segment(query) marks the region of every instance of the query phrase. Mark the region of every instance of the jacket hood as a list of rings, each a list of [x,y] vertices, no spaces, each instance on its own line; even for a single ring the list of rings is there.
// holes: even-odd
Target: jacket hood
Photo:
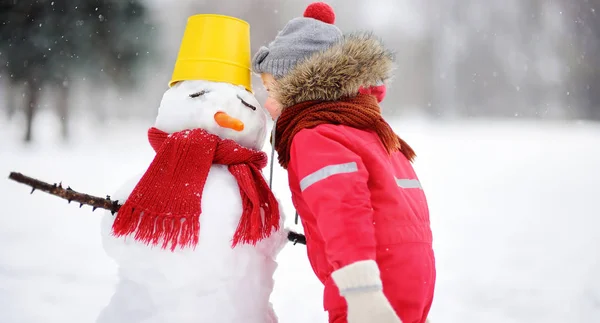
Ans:
[[[328,101],[333,101],[358,94],[359,88],[380,85],[389,81],[392,75],[394,58],[392,52],[385,48],[381,41],[370,33],[347,34],[326,50],[314,54],[298,64],[283,77],[277,80],[271,90],[273,97],[285,108],[301,102],[313,100]]]

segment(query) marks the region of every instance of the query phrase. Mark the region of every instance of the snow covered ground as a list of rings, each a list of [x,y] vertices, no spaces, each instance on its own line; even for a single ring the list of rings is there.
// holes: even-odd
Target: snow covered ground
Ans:
[[[600,125],[576,123],[493,122],[489,121],[445,123],[403,121],[392,125],[418,152],[416,167],[430,202],[438,270],[438,283],[431,318],[434,323],[487,323],[536,322],[553,323],[600,322]],[[0,121],[0,201],[0,323],[59,322],[92,323],[100,310],[109,300],[114,287],[116,270],[115,263],[104,254],[100,241],[99,224],[102,212],[67,204],[64,200],[38,192],[30,195],[27,187],[5,179],[12,170],[52,182],[62,181],[77,190],[101,196],[111,193],[130,175],[145,169],[153,155],[145,137],[148,124],[137,122],[112,123],[106,127],[95,126],[92,120],[79,122],[74,130],[76,135],[69,145],[59,144],[56,119],[42,114],[36,121],[36,143],[28,147],[20,145],[21,134],[15,122]],[[321,307],[321,286],[313,276],[302,245],[289,245],[281,253],[273,301],[281,323],[326,322],[326,316]],[[293,225],[293,209],[289,200],[284,172],[277,168],[275,190],[286,206],[289,226],[301,230]]]

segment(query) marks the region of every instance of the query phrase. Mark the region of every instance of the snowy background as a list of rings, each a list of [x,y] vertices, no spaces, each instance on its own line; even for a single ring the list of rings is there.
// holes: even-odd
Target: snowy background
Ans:
[[[527,1],[447,0],[410,1],[406,0],[330,0],[338,14],[337,23],[345,31],[373,29],[397,52],[399,71],[382,108],[396,131],[415,148],[418,158],[415,165],[430,202],[438,275],[435,299],[430,317],[433,323],[577,323],[600,322],[600,67],[598,1],[586,0]],[[38,32],[53,16],[18,21],[13,18],[32,10],[34,1],[17,1],[22,7],[10,9],[10,1],[0,1],[0,21],[11,21],[10,30],[0,28],[0,178],[0,239],[0,323],[66,322],[91,323],[108,302],[116,282],[116,265],[102,250],[99,225],[103,212],[79,207],[40,192],[29,195],[29,188],[6,179],[11,170],[52,182],[61,181],[79,191],[101,196],[112,193],[128,177],[145,169],[154,155],[145,137],[171,72],[187,15],[212,12],[238,16],[251,22],[254,49],[271,39],[287,20],[299,15],[310,1],[176,1],[119,1],[35,1],[53,14],[90,7],[92,20],[57,20],[74,31],[53,35]],[[304,246],[288,244],[280,256],[273,302],[282,323],[327,321],[321,305],[322,289],[307,261]],[[297,231],[284,172],[276,166],[275,191],[288,212],[288,226]],[[94,45],[76,37],[101,34],[118,27],[130,32],[96,40],[119,39],[126,43]],[[23,143],[28,108],[34,102],[31,141]],[[53,39],[69,38],[87,46],[65,50]],[[140,4],[146,10],[125,8],[121,16],[111,14],[117,3]],[[17,41],[31,32],[36,34],[31,43]],[[266,95],[256,80],[255,85],[259,100]],[[145,12],[141,20],[129,19]],[[65,7],[76,2],[79,9]],[[143,38],[151,45],[136,41]]]
[[[438,270],[436,297],[431,316],[433,322],[479,323],[540,322],[550,323],[597,322],[600,318],[600,188],[600,127],[596,124],[581,123],[481,122],[435,122],[419,120],[392,121],[396,130],[411,143],[419,155],[416,165],[430,202]],[[0,183],[3,209],[0,223],[0,322],[93,322],[100,309],[108,302],[115,284],[116,264],[105,255],[101,245],[99,223],[102,212],[67,204],[64,200],[38,192],[30,196],[28,187],[3,179]],[[18,127],[5,121],[0,124],[0,174],[17,171],[52,182],[62,181],[78,190],[101,196],[112,192],[129,176],[146,168],[154,154],[144,138],[149,122],[113,122],[109,126],[97,127],[92,119],[82,120],[76,124],[78,136],[67,145],[63,144],[54,126],[60,122],[52,115],[41,115],[35,126],[47,135],[26,148],[19,144]],[[280,256],[273,302],[282,322],[326,322],[321,305],[322,288],[310,269],[304,246],[288,244]],[[290,228],[302,231],[293,222],[293,213],[284,172],[277,168],[275,190],[284,202]]]

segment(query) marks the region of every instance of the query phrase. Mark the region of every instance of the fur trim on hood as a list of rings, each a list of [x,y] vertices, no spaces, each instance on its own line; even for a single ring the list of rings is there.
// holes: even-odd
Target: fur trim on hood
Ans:
[[[359,88],[375,86],[387,81],[391,78],[393,69],[393,54],[383,46],[382,42],[370,33],[346,35],[335,44],[323,51],[314,54],[298,64],[287,74],[276,81],[271,90],[274,98],[285,108],[301,102],[313,100],[328,101],[333,101],[358,94]]]

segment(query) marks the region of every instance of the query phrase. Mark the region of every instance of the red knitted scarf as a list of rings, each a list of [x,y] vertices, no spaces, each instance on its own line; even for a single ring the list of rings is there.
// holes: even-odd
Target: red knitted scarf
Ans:
[[[279,229],[279,210],[277,201],[268,186],[260,170],[267,165],[267,157],[265,153],[243,147],[231,140],[224,140],[201,129],[187,130],[169,134],[153,127],[148,130],[148,137],[151,145],[157,154],[147,170],[124,204],[119,210],[113,225],[113,235],[124,236],[135,233],[135,239],[155,246],[162,241],[162,248],[166,249],[169,244],[172,251],[177,247],[196,246],[199,238],[202,193],[211,165],[216,164],[227,165],[230,172],[237,180],[240,190],[243,206],[241,218],[233,239],[233,247],[239,243],[255,243],[271,234],[273,228]]]
[[[377,134],[381,142],[389,154],[398,151],[402,152],[408,160],[412,162],[416,156],[414,150],[394,132],[390,125],[383,119],[377,100],[373,95],[360,94],[356,96],[335,101],[307,101],[285,108],[276,122],[276,132],[277,136],[275,148],[278,153],[279,162],[282,167],[287,169],[289,163],[290,153],[293,138],[301,130],[315,127],[322,124],[346,125],[354,128],[373,131]]]

